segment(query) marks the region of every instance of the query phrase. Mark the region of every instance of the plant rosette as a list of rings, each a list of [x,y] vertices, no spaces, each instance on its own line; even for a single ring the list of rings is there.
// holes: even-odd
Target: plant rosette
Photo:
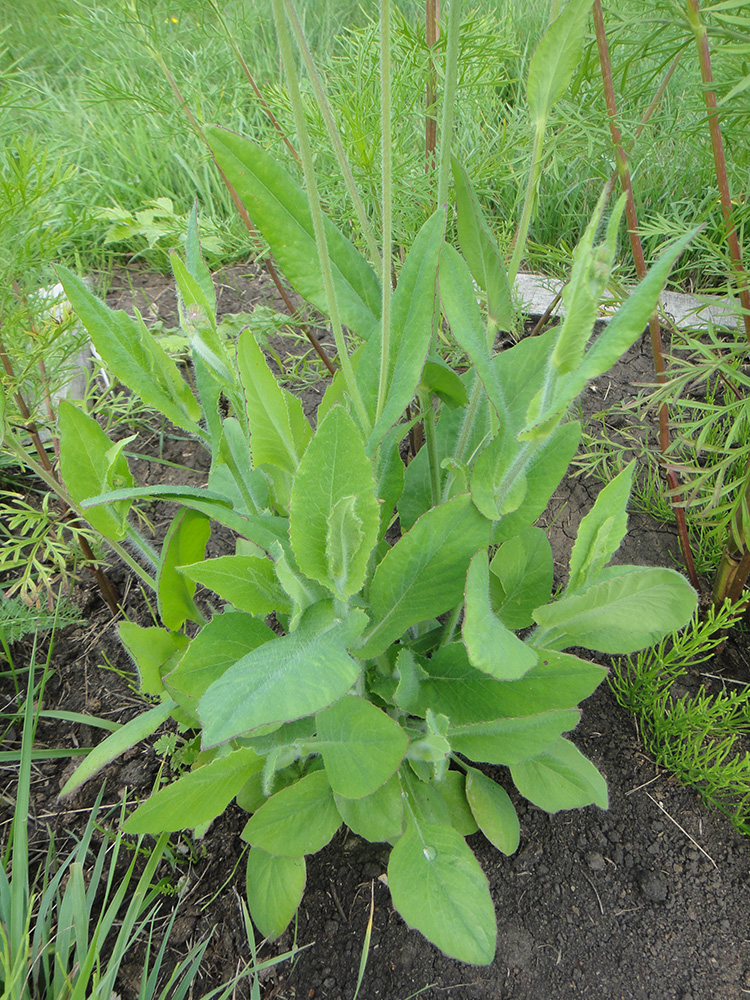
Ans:
[[[191,344],[195,393],[138,319],[107,310],[72,272],[59,268],[67,295],[109,369],[148,405],[203,441],[212,456],[207,488],[133,486],[125,456],[80,409],[62,406],[61,464],[67,488],[103,535],[125,538],[130,504],[142,497],[179,503],[154,570],[161,628],[122,624],[119,634],[138,667],[142,691],[159,702],[96,747],[62,790],[66,794],[170,717],[200,732],[202,749],[191,770],[141,804],[123,826],[128,833],[202,830],[234,800],[250,815],[241,837],[250,845],[246,878],[250,914],[263,935],[277,938],[291,921],[304,893],[307,857],[326,847],[343,824],[365,840],[392,844],[387,878],[396,910],[447,954],[465,962],[488,964],[495,953],[496,926],[488,882],[464,837],[480,830],[502,853],[511,854],[519,843],[519,822],[508,791],[479,765],[501,768],[522,796],[548,812],[608,803],[605,779],[568,738],[579,720],[579,705],[604,679],[605,669],[565,650],[575,648],[622,655],[650,646],[691,619],[697,595],[676,570],[609,565],[626,531],[632,464],[601,492],[577,530],[566,589],[553,600],[553,556],[546,534],[535,526],[578,448],[581,428],[567,413],[588,381],[603,374],[640,336],[684,239],[669,246],[603,331],[593,336],[597,308],[611,269],[624,201],[615,206],[600,244],[594,244],[604,212],[604,195],[574,255],[562,326],[494,354],[495,331],[510,309],[508,274],[467,176],[454,161],[459,251],[445,240],[445,210],[436,211],[417,234],[387,301],[377,272],[281,165],[252,141],[212,125],[204,131],[214,156],[296,291],[331,317],[337,339],[345,326],[364,342],[353,354],[339,348],[340,370],[324,393],[314,430],[297,400],[278,384],[251,332],[243,332],[234,348],[217,331],[212,278],[199,253],[196,218],[191,218],[184,260],[172,254],[183,331]],[[468,374],[456,375],[433,351],[439,323],[472,362]],[[427,444],[406,467],[398,452],[416,396]],[[232,529],[237,539],[234,553],[205,558],[212,522]],[[199,584],[226,602],[207,624],[193,598]],[[202,626],[192,639],[183,631],[186,621]],[[478,305],[475,283],[486,293],[486,307]],[[401,534],[388,531],[398,515]]]

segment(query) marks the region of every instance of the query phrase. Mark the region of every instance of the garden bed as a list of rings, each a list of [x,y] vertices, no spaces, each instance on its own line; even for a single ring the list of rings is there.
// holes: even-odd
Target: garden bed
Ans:
[[[515,856],[503,857],[478,834],[469,840],[489,880],[500,929],[494,964],[479,968],[451,961],[403,922],[392,906],[385,877],[389,848],[370,844],[342,828],[328,847],[309,861],[307,887],[296,926],[261,951],[261,959],[304,946],[297,958],[261,973],[263,1000],[297,997],[349,1000],[354,994],[372,899],[374,903],[372,939],[361,997],[403,1000],[419,992],[432,1000],[447,995],[474,1000],[604,997],[610,1000],[736,1000],[750,993],[750,939],[745,931],[749,872],[747,844],[720,813],[706,809],[698,795],[655,766],[643,749],[634,723],[605,684],[587,702],[573,740],[607,778],[611,806],[547,815],[508,789],[521,820],[521,845]],[[193,943],[211,933],[199,980],[200,995],[230,978],[250,959],[240,901],[244,891],[243,842],[238,838],[247,816],[232,805],[201,840],[174,837],[173,870],[159,869],[180,896],[163,898],[165,914],[180,899],[169,950],[177,960]],[[125,723],[142,709],[135,675],[98,593],[86,578],[73,594],[84,622],[57,635],[43,708],[81,712]],[[67,834],[81,831],[103,779],[105,805],[146,798],[165,764],[150,743],[134,748],[72,796],[58,802],[58,792],[78,762],[51,760],[34,764],[29,832],[36,862],[43,862],[50,827],[63,850]],[[205,484],[209,460],[198,444],[173,434],[143,434],[132,447],[183,468],[134,462],[136,481]],[[116,272],[107,297],[111,307],[139,307],[147,320],[176,325],[176,304],[171,280],[143,269]],[[558,566],[565,565],[578,521],[600,487],[593,480],[566,479],[545,515]],[[635,393],[637,384],[651,378],[647,344],[636,344],[610,374],[586,389],[581,402],[586,416]],[[281,309],[276,293],[254,265],[223,270],[216,277],[218,314],[246,312],[258,304]],[[674,531],[642,514],[632,515],[628,536],[617,561],[672,566],[678,552]],[[90,746],[100,738],[97,729],[42,719],[35,742],[39,748]],[[741,682],[750,682],[750,656],[745,632],[732,635],[720,658],[700,669]],[[153,624],[151,609],[123,566],[111,566],[127,618],[141,625]],[[144,954],[136,949],[123,967],[118,989],[123,1000],[137,994]],[[307,413],[314,412],[323,386],[308,376],[301,392]],[[16,772],[6,768],[0,786],[4,802],[14,801]],[[290,341],[271,338],[282,364]],[[6,707],[14,701],[10,682],[4,679],[1,694]],[[17,664],[27,663],[31,645],[16,648]],[[20,746],[20,731],[8,733],[6,750]],[[304,353],[307,347],[293,341],[292,351]]]

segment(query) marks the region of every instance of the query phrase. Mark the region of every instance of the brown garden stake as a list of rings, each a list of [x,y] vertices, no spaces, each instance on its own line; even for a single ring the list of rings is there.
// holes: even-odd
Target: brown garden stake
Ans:
[[[638,229],[638,223],[627,157],[617,119],[617,111],[609,52],[600,0],[594,0],[593,13],[611,135],[616,157],[617,170],[623,190],[626,195],[626,214],[632,253],[639,280],[643,280],[647,271]],[[678,527],[679,539],[688,576],[692,585],[699,590],[699,582],[691,550],[684,509],[680,504],[679,490],[680,486],[676,471],[667,463],[667,451],[669,444],[669,420],[667,404],[663,403],[659,410],[659,443]],[[657,310],[649,318],[649,328],[657,381],[661,384],[667,382],[660,325]],[[649,112],[656,106],[652,101]]]

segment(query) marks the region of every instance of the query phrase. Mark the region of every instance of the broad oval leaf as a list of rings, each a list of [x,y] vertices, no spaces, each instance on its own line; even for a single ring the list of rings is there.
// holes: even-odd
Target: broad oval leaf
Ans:
[[[394,774],[387,782],[365,797],[356,799],[349,799],[334,793],[336,805],[345,824],[355,833],[374,843],[394,840],[401,836],[403,829],[403,800],[398,775]]]
[[[466,781],[466,797],[474,817],[482,833],[498,850],[507,855],[513,854],[518,847],[520,839],[520,825],[516,811],[505,789],[480,771],[473,768],[467,768]]]
[[[450,826],[433,824],[409,824],[406,831],[393,848],[388,865],[388,881],[394,906],[409,925],[417,929],[449,956],[460,961],[480,965],[488,965],[494,958],[497,932],[494,909],[486,877],[473,854],[459,833]]]
[[[226,555],[178,567],[178,572],[195,583],[199,583],[213,591],[236,608],[263,618],[273,611],[287,612],[290,607],[289,599],[278,582],[273,563],[270,559],[256,556]]]
[[[358,799],[371,794],[395,773],[408,748],[408,736],[395,720],[370,702],[358,697],[345,697],[316,715],[317,736],[316,747],[321,752],[330,784],[336,793],[348,799]]]
[[[546,533],[541,528],[529,527],[500,546],[490,564],[493,607],[501,621],[510,629],[520,629],[530,626],[533,622],[532,611],[549,601],[553,585],[554,565],[553,553]],[[497,604],[492,584],[495,580],[500,585],[501,599]]]
[[[93,495],[114,487],[132,487],[133,481],[125,455],[119,451],[112,466],[110,459],[111,442],[96,420],[63,398],[59,403],[60,453],[60,471],[65,485],[72,499],[77,503]],[[86,518],[94,529],[107,538],[118,540],[125,536],[128,512],[132,504],[132,499],[118,501],[87,511]]]
[[[568,740],[560,738],[554,745],[534,759],[520,762],[510,767],[511,776],[519,792],[531,802],[548,812],[553,813],[563,809],[579,808],[593,803],[605,810],[608,806],[608,794],[605,780],[593,764]]]
[[[315,771],[273,795],[249,819],[241,835],[245,841],[272,854],[290,857],[297,857],[318,852],[330,841],[341,824],[341,819],[335,804],[332,791],[324,771]]]
[[[174,517],[167,532],[162,549],[162,555],[157,577],[157,599],[159,614],[163,623],[172,630],[179,630],[187,619],[200,623],[202,618],[193,601],[196,584],[184,578],[177,570],[177,566],[202,560],[211,530],[210,519],[203,513],[183,507]]]
[[[306,883],[306,863],[304,857],[293,857],[273,855],[259,848],[254,847],[249,850],[246,872],[246,887],[249,911],[253,921],[263,936],[272,941],[279,937],[290,923],[300,904]]]

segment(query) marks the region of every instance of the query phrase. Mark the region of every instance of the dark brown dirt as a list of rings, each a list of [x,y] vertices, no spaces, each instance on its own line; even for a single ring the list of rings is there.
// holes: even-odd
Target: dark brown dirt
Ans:
[[[750,864],[746,842],[723,816],[706,808],[693,790],[683,788],[644,753],[634,723],[604,684],[586,703],[575,741],[608,778],[610,810],[592,808],[550,816],[519,798],[507,781],[521,820],[521,845],[515,857],[500,856],[479,834],[469,839],[492,886],[499,927],[497,957],[489,968],[469,967],[446,958],[393,912],[385,879],[389,850],[340,831],[328,848],[308,861],[308,880],[294,939],[306,951],[261,976],[263,999],[352,1000],[373,892],[375,905],[371,946],[361,999],[405,1000],[419,992],[428,1000],[570,1000],[582,996],[606,1000],[739,1000],[750,993],[750,935],[747,919]],[[182,887],[181,904],[170,947],[174,956],[184,955],[191,943],[214,931],[203,965],[199,996],[231,977],[250,957],[239,902],[245,886],[240,831],[246,817],[232,805],[201,841],[175,837],[179,863],[158,873]],[[127,657],[116,639],[115,624],[93,588],[85,581],[75,593],[86,626],[69,628],[56,637],[44,708],[84,712],[124,722],[143,709]],[[29,828],[35,859],[42,860],[50,827],[59,835],[81,829],[100,786],[100,777],[61,803],[56,795],[76,763],[52,760],[34,764]],[[147,797],[162,763],[149,742],[128,752],[104,772],[106,805]],[[110,304],[127,306],[139,300],[145,315],[175,323],[174,291],[164,277],[130,270],[110,288]],[[599,488],[590,480],[577,479],[561,485],[548,514],[556,555],[562,572],[578,520]],[[674,532],[642,515],[633,516],[621,561],[665,565],[678,557]],[[218,275],[220,311],[247,311],[255,301],[281,306],[267,283],[251,265]],[[582,399],[585,413],[599,408],[607,386],[621,398],[650,377],[646,348],[638,345],[608,378]],[[187,468],[168,472],[173,481],[206,482],[207,458],[195,443],[165,439],[165,457]],[[91,746],[102,734],[90,727],[42,719],[37,736],[38,747]],[[122,567],[111,568],[129,619],[149,625],[149,607]],[[750,683],[746,635],[733,636],[728,677]],[[117,985],[123,1000],[133,997],[144,956],[135,949]],[[15,769],[0,769],[0,812],[15,798]],[[164,481],[164,467],[144,463],[135,472],[140,481]],[[16,701],[10,680],[0,677],[0,710],[8,712]],[[260,957],[271,957],[293,946],[289,930],[281,940],[263,948]],[[21,745],[18,728],[5,733],[4,749]],[[31,646],[21,644],[14,650],[18,666],[28,661]],[[0,821],[0,842],[8,830],[9,812]],[[320,391],[316,386],[308,394],[310,409]],[[719,674],[722,662],[702,668]],[[236,995],[250,996],[247,982]]]

